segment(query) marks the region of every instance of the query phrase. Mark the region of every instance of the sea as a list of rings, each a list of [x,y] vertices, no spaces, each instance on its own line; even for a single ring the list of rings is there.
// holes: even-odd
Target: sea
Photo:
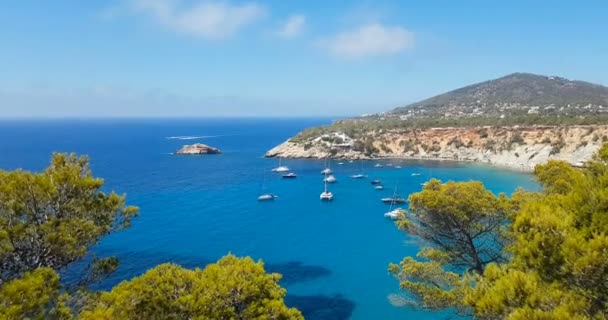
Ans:
[[[518,188],[538,189],[537,183],[530,174],[477,164],[452,162],[390,160],[366,161],[282,160],[298,176],[294,179],[285,179],[270,170],[279,165],[279,160],[263,158],[264,153],[307,127],[330,124],[331,118],[269,119],[168,119],[0,120],[0,169],[41,171],[46,167],[53,152],[72,152],[89,156],[93,174],[105,180],[104,190],[127,194],[127,204],[140,207],[140,214],[129,229],[109,235],[92,248],[90,256],[119,258],[120,266],[112,276],[93,286],[94,290],[107,290],[121,281],[130,279],[161,263],[170,262],[190,268],[203,267],[229,253],[240,256],[250,256],[263,261],[267,271],[282,273],[281,285],[287,289],[286,304],[299,308],[308,319],[443,319],[450,314],[430,312],[402,306],[399,282],[386,271],[390,262],[400,262],[404,257],[414,256],[425,243],[397,229],[393,222],[382,217],[391,207],[379,201],[383,197],[396,195],[404,197],[421,190],[421,184],[432,178],[457,181],[480,180],[493,192],[510,194]],[[173,154],[182,144],[203,143],[222,149],[222,155],[178,156]],[[324,188],[321,171],[329,165],[338,181],[328,187],[334,194],[334,201],[321,203],[319,196]],[[267,192],[279,195],[274,201],[259,202],[256,197]],[[77,263],[63,271],[65,279],[76,276],[78,268]],[[370,179],[380,179],[386,189],[375,190]],[[351,179],[350,174],[368,174],[368,179]]]

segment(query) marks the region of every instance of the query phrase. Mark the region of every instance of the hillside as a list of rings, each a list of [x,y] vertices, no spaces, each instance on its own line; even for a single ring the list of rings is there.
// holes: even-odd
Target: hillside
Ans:
[[[332,125],[307,129],[266,153],[268,157],[370,159],[377,158],[427,159],[470,161],[502,165],[530,171],[536,164],[559,158],[576,166],[588,160],[608,139],[608,87],[560,78],[521,73],[517,73],[500,78],[472,85],[430,98],[414,104],[384,113],[356,118],[335,121]]]
[[[526,73],[515,73],[504,77],[475,84],[454,90],[407,106],[394,109],[387,115],[399,115],[402,119],[431,117],[450,118],[487,117],[506,117],[524,114],[539,114],[573,116],[587,115],[608,112],[608,87],[581,81],[574,81],[559,77],[537,75]]]

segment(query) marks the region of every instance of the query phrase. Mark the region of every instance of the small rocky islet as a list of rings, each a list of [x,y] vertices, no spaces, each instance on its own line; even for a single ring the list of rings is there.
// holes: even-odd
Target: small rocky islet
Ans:
[[[220,149],[203,144],[199,143],[194,144],[190,145],[185,145],[175,152],[176,155],[203,155],[220,154],[221,150]]]

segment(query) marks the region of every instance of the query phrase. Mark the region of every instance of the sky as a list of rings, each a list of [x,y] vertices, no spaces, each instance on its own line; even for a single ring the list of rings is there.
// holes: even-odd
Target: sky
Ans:
[[[86,118],[103,117],[218,117],[351,116],[388,110],[466,85],[518,72],[554,75],[608,85],[608,1],[530,1],[526,0],[494,1],[468,0],[383,1],[195,0],[114,0],[100,1],[60,0],[52,1],[20,0],[1,2],[0,7],[0,117]]]

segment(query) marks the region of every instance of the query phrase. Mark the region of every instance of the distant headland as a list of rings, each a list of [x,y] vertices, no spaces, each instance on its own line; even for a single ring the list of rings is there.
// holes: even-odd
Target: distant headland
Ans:
[[[450,160],[480,162],[531,171],[535,165],[553,159],[563,160],[575,165],[583,165],[608,139],[608,87],[554,76],[546,76],[523,73],[516,73],[500,78],[468,86],[387,112],[336,121],[332,125],[307,129],[266,153],[266,157],[307,158],[336,158],[359,159],[388,158]]]

